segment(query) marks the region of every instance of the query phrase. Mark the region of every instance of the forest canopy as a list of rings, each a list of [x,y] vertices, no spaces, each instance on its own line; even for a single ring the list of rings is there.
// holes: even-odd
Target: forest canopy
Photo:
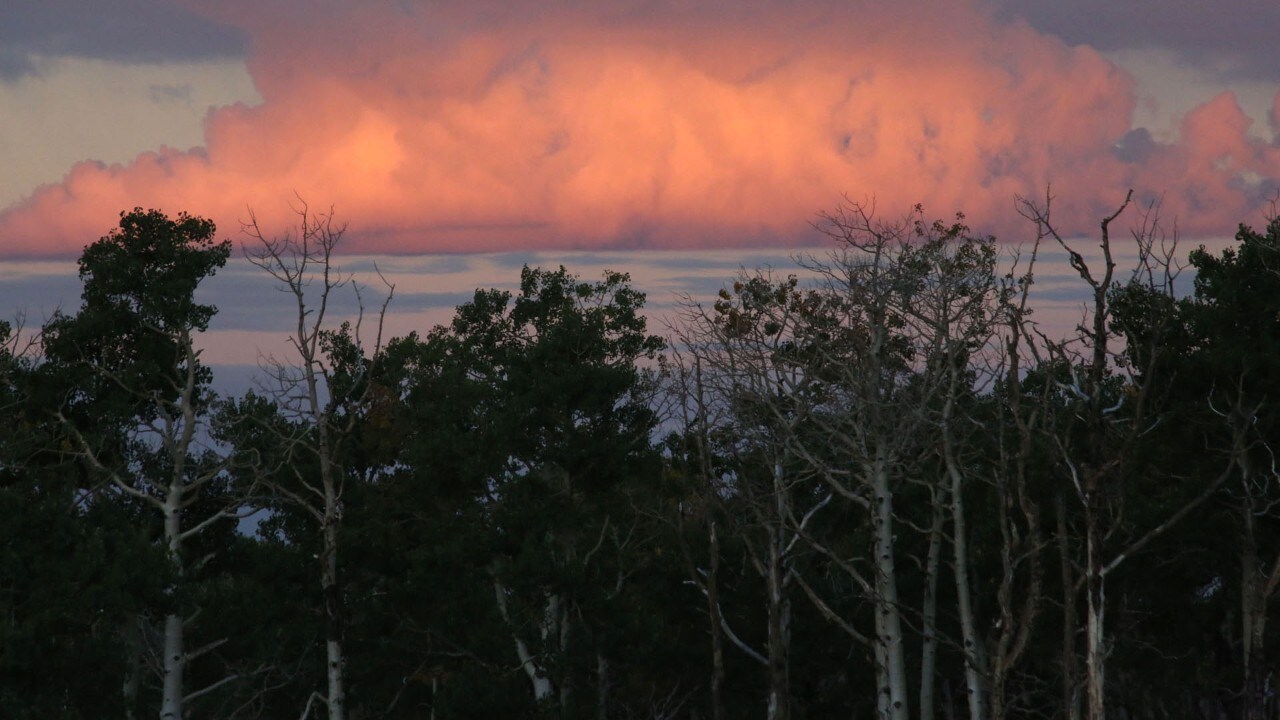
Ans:
[[[477,289],[446,324],[391,338],[382,333],[394,286],[363,288],[341,269],[343,225],[303,206],[292,229],[275,236],[250,223],[241,247],[296,313],[287,356],[265,362],[255,391],[221,395],[198,348],[218,309],[196,301],[197,288],[226,264],[233,247],[202,217],[135,208],[80,257],[81,305],[33,329],[0,322],[0,544],[0,716],[11,718],[713,718],[1045,718],[1278,717],[1276,630],[1268,621],[1280,584],[1280,484],[1273,445],[1280,430],[1280,219],[1240,231],[1224,251],[1177,248],[1154,212],[1123,199],[1092,239],[1061,236],[1048,200],[1019,202],[1037,240],[1015,252],[967,226],[963,215],[935,221],[919,206],[899,218],[847,203],[817,220],[829,243],[787,269],[745,269],[712,298],[686,297],[664,333],[648,326],[645,295],[624,271],[587,279],[561,268],[522,268],[517,290]],[[1077,326],[1056,332],[1034,314],[1038,256],[1063,252],[1087,302]],[[360,316],[341,320],[331,308],[354,292]]]

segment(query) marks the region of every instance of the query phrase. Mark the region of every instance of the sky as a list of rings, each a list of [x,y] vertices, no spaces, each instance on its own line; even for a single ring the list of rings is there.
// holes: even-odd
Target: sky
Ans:
[[[0,7],[0,156],[0,312],[21,302],[34,318],[77,301],[74,259],[85,245],[110,230],[121,211],[137,206],[209,216],[233,240],[252,210],[268,235],[286,232],[299,199],[334,211],[349,228],[343,252],[406,269],[399,322],[443,316],[474,287],[514,283],[521,263],[565,264],[589,277],[605,266],[632,271],[657,303],[668,303],[672,292],[701,292],[759,259],[785,266],[790,250],[819,246],[811,221],[847,198],[896,216],[918,202],[939,218],[963,210],[974,227],[1015,244],[1034,232],[1015,210],[1015,197],[1053,194],[1055,217],[1067,233],[1089,233],[1131,187],[1142,206],[1159,200],[1161,216],[1186,242],[1229,237],[1238,223],[1262,224],[1280,187],[1280,7],[1274,0],[1198,3],[1161,0],[897,0],[367,0],[6,0]],[[275,315],[241,301],[269,288],[238,263],[215,286],[227,363],[261,349],[252,333],[271,334]]]

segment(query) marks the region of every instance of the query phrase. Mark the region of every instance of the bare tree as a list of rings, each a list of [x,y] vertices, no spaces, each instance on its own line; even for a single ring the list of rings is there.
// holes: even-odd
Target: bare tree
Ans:
[[[1087,286],[1089,296],[1084,317],[1075,336],[1057,342],[1028,328],[1026,335],[1037,338],[1046,361],[1055,365],[1060,374],[1055,384],[1072,409],[1064,423],[1046,430],[1083,514],[1084,554],[1081,583],[1085,593],[1085,709],[1088,720],[1103,720],[1106,716],[1106,662],[1110,641],[1106,629],[1106,579],[1126,561],[1162,535],[1212,495],[1229,477],[1230,467],[1205,484],[1201,491],[1159,524],[1133,536],[1117,548],[1108,551],[1107,540],[1114,537],[1113,510],[1140,441],[1159,420],[1152,384],[1145,381],[1161,356],[1165,325],[1156,321],[1142,339],[1145,345],[1138,354],[1145,368],[1122,362],[1123,344],[1114,325],[1113,297],[1124,283],[1116,276],[1118,250],[1112,238],[1112,225],[1132,203],[1132,189],[1117,209],[1100,221],[1099,258],[1091,263],[1062,236],[1052,221],[1050,195],[1041,203],[1019,199],[1020,212],[1037,226],[1039,239],[1054,242],[1067,256],[1070,266]],[[1172,260],[1176,239],[1167,243],[1160,229],[1156,205],[1151,205],[1132,234],[1137,256],[1129,280],[1158,295],[1172,299],[1177,270]],[[1071,580],[1064,564],[1064,583]],[[1072,433],[1071,424],[1078,423],[1078,432]],[[1064,587],[1064,594],[1076,589]]]
[[[721,554],[719,530],[719,516],[722,485],[717,479],[712,455],[711,416],[700,360],[694,357],[692,367],[678,345],[672,349],[676,360],[676,370],[668,387],[680,417],[687,462],[693,466],[692,475],[696,484],[693,491],[695,506],[689,507],[682,503],[675,514],[675,535],[680,545],[689,583],[698,589],[705,598],[711,654],[710,700],[712,720],[724,720],[723,686],[725,681],[724,650],[725,636],[720,597],[720,572]],[[707,568],[699,567],[688,538],[689,533],[701,531],[705,523]]]
[[[882,718],[910,717],[906,632],[917,627],[922,637],[922,672],[918,685],[922,713],[933,716],[936,647],[940,637],[937,597],[943,546],[950,540],[951,565],[960,595],[960,640],[972,717],[985,718],[987,669],[972,598],[978,593],[970,581],[964,498],[971,470],[963,444],[973,421],[960,415],[959,404],[975,392],[974,362],[994,349],[1000,305],[995,274],[996,254],[991,240],[971,237],[960,216],[953,224],[923,222],[920,209],[896,222],[881,222],[870,206],[848,205],[818,223],[838,246],[826,260],[802,260],[815,284],[806,289],[793,277],[780,282],[767,273],[745,274],[707,311],[693,305],[675,343],[698,360],[700,408],[720,402],[732,436],[757,453],[739,460],[770,482],[754,486],[740,480],[731,491],[740,494],[761,488],[747,503],[766,539],[755,558],[767,581],[777,565],[781,591],[796,585],[825,617],[872,651],[879,690],[877,709]],[[899,493],[923,486],[931,499],[925,558],[926,588],[920,608],[913,610],[898,590],[904,554],[898,533],[916,528],[907,509],[895,506]],[[839,608],[851,598],[828,598],[807,578],[799,560],[807,553],[831,570],[846,575],[873,609],[873,627],[867,632]],[[849,539],[815,531],[824,508],[836,503],[864,513],[870,530],[868,556],[849,550]],[[930,478],[928,458],[935,457],[942,475]],[[712,404],[702,399],[704,389],[717,398]]]
[[[767,718],[780,720],[791,717],[790,664],[792,597],[798,587],[798,560],[807,549],[800,537],[814,516],[831,501],[834,494],[803,473],[789,449],[788,435],[799,431],[807,382],[802,366],[786,356],[798,340],[799,316],[803,295],[794,276],[779,280],[763,270],[753,275],[743,273],[730,289],[722,289],[711,310],[686,299],[681,322],[672,328],[685,396],[681,404],[694,415],[686,420],[686,434],[694,439],[706,502],[715,507],[725,502],[746,513],[738,530],[747,547],[751,564],[765,585],[766,638],[763,652],[751,647],[731,627],[718,603],[719,543],[715,519],[708,525],[711,569],[691,568],[690,579],[706,596],[713,625],[713,696],[722,677],[718,645],[722,635],[765,668],[768,680]],[[717,454],[733,460],[727,478],[715,478],[710,455]]]
[[[992,483],[996,496],[996,514],[1000,535],[999,555],[1001,572],[995,594],[996,620],[989,646],[990,713],[993,720],[1002,720],[1011,714],[1006,692],[1009,679],[1027,651],[1043,599],[1043,533],[1041,529],[1041,509],[1031,494],[1029,477],[1045,408],[1047,384],[1037,397],[1023,398],[1027,391],[1023,384],[1026,331],[1031,326],[1029,300],[1040,248],[1038,241],[1030,250],[1025,268],[1018,274],[1016,256],[1001,295],[1000,336],[1003,348],[999,364],[996,411],[997,427],[1001,429]]]
[[[822,343],[821,359],[832,386],[839,388],[829,412],[816,414],[815,423],[827,426],[819,437],[838,451],[839,465],[824,463],[821,473],[840,495],[868,509],[873,533],[870,577],[859,581],[875,604],[875,646],[881,690],[880,707],[882,718],[908,717],[904,626],[916,621],[898,592],[900,552],[896,527],[910,515],[895,507],[895,496],[913,482],[928,485],[932,508],[926,557],[926,591],[919,616],[925,649],[919,682],[920,710],[926,718],[934,712],[934,644],[944,635],[936,625],[936,586],[944,520],[950,520],[951,565],[958,598],[957,612],[971,718],[986,718],[987,666],[974,608],[975,589],[970,578],[965,498],[970,472],[963,443],[970,421],[957,408],[985,380],[974,373],[979,358],[992,350],[1000,306],[995,271],[997,258],[992,239],[973,236],[959,215],[953,223],[925,223],[921,208],[896,223],[878,220],[870,206],[850,205],[825,218],[819,226],[841,246],[829,261],[809,264],[823,278],[835,312],[820,323],[837,341]],[[932,455],[939,459],[943,477],[932,480],[922,461]],[[799,451],[814,461],[820,456],[810,447]]]
[[[1241,661],[1243,676],[1244,717],[1248,720],[1262,720],[1267,717],[1270,671],[1265,662],[1266,628],[1268,620],[1268,606],[1280,587],[1280,553],[1267,554],[1259,539],[1259,519],[1273,515],[1280,504],[1275,488],[1280,479],[1269,439],[1263,436],[1258,427],[1264,400],[1246,394],[1242,378],[1227,396],[1227,403],[1219,408],[1211,397],[1207,405],[1218,416],[1229,433],[1230,445],[1227,452],[1237,480],[1228,486],[1238,519],[1240,539]]]
[[[343,348],[355,351],[354,368],[344,368],[344,372],[367,375],[369,358],[376,358],[382,343],[383,322],[395,288],[384,280],[388,291],[375,320],[375,338],[367,356],[360,337],[365,313],[359,284],[337,267],[334,255],[347,227],[335,223],[333,211],[315,213],[303,202],[297,210],[297,226],[278,236],[265,235],[253,213],[243,230],[247,240],[244,250],[249,261],[273,277],[296,306],[297,326],[289,340],[294,355],[287,360],[268,358],[265,365],[271,394],[279,410],[292,421],[293,432],[281,436],[284,477],[269,474],[264,478],[273,493],[313,518],[319,537],[319,577],[324,607],[327,693],[318,697],[327,706],[329,720],[344,720],[347,713],[344,642],[344,604],[339,559],[339,532],[345,511],[344,494],[350,474],[340,461],[340,447],[357,425],[360,408],[371,388],[368,382],[349,382],[342,388],[335,387],[335,357]],[[356,322],[334,329],[331,316],[338,291],[350,287],[358,302]]]

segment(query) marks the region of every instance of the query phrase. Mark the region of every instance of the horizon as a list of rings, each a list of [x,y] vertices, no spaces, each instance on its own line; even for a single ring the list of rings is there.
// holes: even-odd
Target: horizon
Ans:
[[[386,293],[374,268],[397,287],[387,310],[383,341],[449,324],[457,307],[483,289],[518,290],[520,267],[554,269],[560,266],[587,281],[599,279],[606,270],[629,274],[632,287],[646,294],[644,311],[649,333],[664,336],[684,301],[711,304],[720,288],[729,286],[740,274],[770,269],[781,276],[807,274],[795,261],[806,254],[820,259],[837,247],[832,243],[801,248],[639,251],[635,250],[539,251],[458,254],[376,255],[335,254],[334,266],[362,286],[366,323],[373,322]],[[248,389],[270,356],[287,357],[290,326],[296,322],[296,309],[269,275],[247,261],[238,247],[224,267],[201,284],[197,296],[219,308],[208,329],[198,339],[203,361],[215,370],[215,385],[223,391]],[[81,287],[75,261],[7,261],[0,264],[0,319],[24,318],[27,332],[36,331],[56,310],[71,314],[79,309]],[[1041,247],[1031,299],[1038,318],[1053,336],[1066,337],[1088,301],[1087,288],[1067,263],[1063,250],[1047,244]],[[1191,269],[1185,267],[1188,252],[1202,245],[1217,253],[1235,242],[1227,237],[1178,244],[1173,259],[1184,267],[1177,286],[1182,293],[1190,290]],[[356,298],[349,287],[336,291],[330,325],[357,318]],[[1127,231],[1113,242],[1120,278],[1129,271],[1135,248]],[[1016,255],[1025,266],[1027,247],[1000,241],[1002,272],[1010,269]],[[1067,240],[1089,261],[1098,262],[1096,239],[1085,236]]]

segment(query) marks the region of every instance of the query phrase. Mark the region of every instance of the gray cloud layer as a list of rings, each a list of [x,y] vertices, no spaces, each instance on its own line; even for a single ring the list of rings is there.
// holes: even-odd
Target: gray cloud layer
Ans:
[[[1170,3],[1166,0],[1070,0],[990,0],[999,16],[1026,20],[1033,27],[1060,37],[1074,45],[1091,45],[1101,50],[1166,49],[1191,63],[1208,65],[1227,79],[1255,79],[1273,82],[1280,78],[1280,46],[1273,37],[1280,26],[1280,4],[1273,0],[1231,0],[1227,3]],[[13,77],[34,71],[31,55],[48,55],[152,63],[168,60],[235,58],[246,54],[246,37],[237,29],[202,17],[168,0],[9,0],[0,10],[0,77]],[[305,12],[305,4],[297,3],[299,12]]]
[[[154,63],[169,61],[190,61],[243,56],[246,52],[246,38],[240,30],[208,20],[164,0],[7,0],[0,8],[0,78],[14,78],[36,71],[33,56],[73,57],[127,62]]]
[[[1280,27],[1280,4],[1272,0],[1231,0],[1221,3],[1157,0],[990,0],[997,14],[1007,18],[1021,18],[1040,31],[1054,34],[1073,44],[1087,44],[1104,51],[1155,48],[1171,51],[1189,62],[1208,65],[1224,74],[1224,79],[1280,80],[1280,43],[1275,43],[1275,30]],[[160,62],[244,56],[247,40],[241,31],[205,18],[180,7],[172,0],[8,0],[0,10],[0,76],[12,76],[32,71],[31,55],[69,56],[133,62]],[[513,13],[523,8],[517,2],[507,9]],[[307,4],[295,1],[301,14]]]
[[[1280,44],[1275,41],[1280,25],[1280,3],[1275,0],[1229,0],[1225,2],[1194,2],[1186,0],[994,0],[1001,16],[1021,18],[1040,31],[1057,35],[1072,44],[1086,44],[1103,51],[1139,49],[1159,49],[1171,52],[1184,61],[1217,73],[1226,81],[1280,81]]]

